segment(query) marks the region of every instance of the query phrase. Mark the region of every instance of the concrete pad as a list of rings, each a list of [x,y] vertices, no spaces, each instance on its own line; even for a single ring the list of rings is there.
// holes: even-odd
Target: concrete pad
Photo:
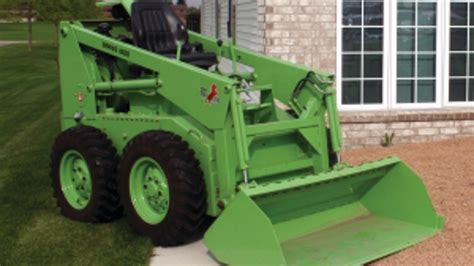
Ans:
[[[212,256],[207,248],[202,241],[200,241],[184,246],[180,247],[168,248],[164,248],[158,247],[153,249],[152,255],[150,259],[150,266],[163,266],[184,265],[207,266],[215,266],[220,265]]]

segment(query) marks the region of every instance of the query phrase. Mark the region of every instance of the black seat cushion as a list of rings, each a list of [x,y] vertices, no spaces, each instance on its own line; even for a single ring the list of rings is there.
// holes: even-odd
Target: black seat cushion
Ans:
[[[195,49],[200,45],[190,44],[188,38],[187,29],[176,14],[169,3],[160,1],[139,1],[132,4],[132,26],[134,41],[139,47],[171,58],[176,57],[177,49],[177,40],[183,41],[182,55],[180,60],[202,68],[208,68],[217,63],[217,56],[212,53],[205,53],[200,49]]]
[[[214,54],[206,53],[186,53],[181,55],[181,61],[191,64],[198,67],[207,69],[208,68],[213,65],[217,63],[217,60],[215,55]],[[176,58],[176,54],[165,54],[166,57],[171,58]]]

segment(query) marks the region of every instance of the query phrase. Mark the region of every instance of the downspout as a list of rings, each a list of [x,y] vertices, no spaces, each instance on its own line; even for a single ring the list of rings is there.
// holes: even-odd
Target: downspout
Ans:
[[[233,2],[232,0],[228,0],[228,13],[227,30],[227,36],[229,39],[232,38],[233,34],[232,33],[232,6]]]
[[[236,1],[233,0],[229,0],[229,22],[231,31],[232,41],[235,46],[237,44],[236,27],[237,23],[236,25]]]

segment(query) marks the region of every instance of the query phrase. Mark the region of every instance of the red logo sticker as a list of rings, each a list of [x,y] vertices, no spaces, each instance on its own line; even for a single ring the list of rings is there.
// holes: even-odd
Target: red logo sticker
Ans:
[[[218,88],[216,84],[212,84],[209,90],[205,88],[201,88],[201,94],[207,104],[218,104],[220,99],[218,93]]]

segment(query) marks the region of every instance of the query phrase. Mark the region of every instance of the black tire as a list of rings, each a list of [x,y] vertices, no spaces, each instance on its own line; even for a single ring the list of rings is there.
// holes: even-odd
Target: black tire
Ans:
[[[150,131],[139,135],[130,141],[123,154],[119,168],[119,190],[127,219],[132,228],[139,233],[150,237],[155,245],[167,247],[183,245],[201,237],[207,221],[207,194],[202,172],[192,150],[188,146],[180,137],[174,134],[162,131]],[[135,209],[131,201],[130,188],[130,174],[136,161],[144,157],[151,158],[160,165],[167,179],[169,190],[169,208],[163,220],[157,224],[149,224],[141,218]]]
[[[50,165],[53,191],[60,211],[64,216],[74,220],[91,223],[108,222],[112,221],[118,218],[122,215],[122,209],[118,195],[117,186],[117,164],[118,160],[115,149],[106,135],[96,128],[83,126],[79,126],[65,131],[58,135],[53,146]],[[62,190],[60,179],[60,165],[64,154],[70,150],[74,150],[80,153],[86,162],[91,178],[92,189],[90,199],[85,208],[80,210],[73,207],[66,198]]]

